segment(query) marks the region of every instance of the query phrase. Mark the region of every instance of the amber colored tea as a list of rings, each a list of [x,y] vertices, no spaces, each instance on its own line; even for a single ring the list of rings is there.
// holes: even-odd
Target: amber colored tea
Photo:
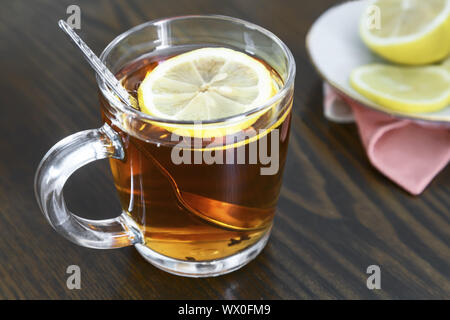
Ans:
[[[261,175],[261,169],[267,165],[248,161],[243,164],[232,163],[194,164],[175,164],[171,156],[173,150],[178,144],[171,139],[172,133],[159,126],[149,123],[146,129],[146,136],[155,137],[155,142],[141,140],[112,125],[122,136],[126,155],[124,160],[110,159],[112,172],[123,210],[138,224],[143,235],[146,246],[159,253],[174,258],[189,261],[201,261],[217,259],[232,255],[254,244],[270,230],[281,185],[282,174],[287,151],[289,126],[289,106],[282,121],[266,131],[267,146],[270,151],[273,135],[277,131],[283,133],[276,136],[279,150],[279,170],[273,175]],[[130,93],[136,97],[136,90],[146,74],[171,55],[164,57],[141,57],[125,67],[116,75]],[[260,139],[259,135],[254,139],[248,139],[242,143],[225,145],[215,150],[222,150],[224,157],[228,154],[245,154],[247,160],[250,152]],[[108,115],[107,101],[100,94],[104,119],[111,124]],[[203,145],[200,149],[188,148],[185,152],[198,152],[200,156],[210,148]],[[280,77],[266,64],[270,70],[275,82],[282,85]],[[258,130],[259,120],[252,124],[252,129]],[[224,141],[223,136],[216,140]]]

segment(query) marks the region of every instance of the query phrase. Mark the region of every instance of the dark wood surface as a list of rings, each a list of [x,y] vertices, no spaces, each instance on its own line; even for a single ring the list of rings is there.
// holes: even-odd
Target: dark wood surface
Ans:
[[[340,125],[329,123],[323,118],[321,81],[308,60],[304,40],[308,28],[322,12],[337,2],[332,0],[300,1],[249,0],[79,1],[70,0],[56,1],[15,0],[2,2],[0,13],[0,151],[0,299],[206,299],[401,299],[450,298],[450,169],[444,170],[420,197],[411,197],[372,168],[366,157],[354,125]],[[101,126],[95,80],[91,70],[57,26],[57,18],[66,17],[66,7],[77,3],[81,9],[81,35],[97,54],[117,35],[133,26],[154,18],[187,14],[216,13],[242,18],[263,26],[280,36],[292,50],[297,63],[297,77],[289,155],[273,233],[268,245],[259,257],[241,270],[218,278],[192,279],[174,276],[159,270],[144,261],[133,247],[103,251],[83,248],[66,241],[51,228],[37,207],[33,191],[33,176],[39,161],[50,147],[65,136],[78,131]],[[65,195],[71,210],[83,216],[97,219],[117,216],[120,209],[106,160],[88,166],[71,178],[65,189]],[[66,285],[66,267],[73,264],[81,267],[81,290],[67,290]],[[368,290],[366,268],[373,263],[381,267],[381,290]]]

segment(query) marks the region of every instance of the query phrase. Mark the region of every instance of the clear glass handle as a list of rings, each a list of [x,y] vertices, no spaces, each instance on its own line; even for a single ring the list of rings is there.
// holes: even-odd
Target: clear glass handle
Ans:
[[[106,124],[99,129],[94,129],[76,133],[62,140],[50,149],[40,163],[35,176],[35,192],[40,208],[51,225],[56,231],[69,240],[79,245],[92,248],[103,249],[123,247],[142,242],[141,232],[129,217],[123,213],[115,218],[103,220],[90,220],[79,217],[69,211],[66,206],[63,195],[63,188],[67,180],[74,171],[95,160],[110,158],[124,159],[124,152],[120,138],[117,133]]]

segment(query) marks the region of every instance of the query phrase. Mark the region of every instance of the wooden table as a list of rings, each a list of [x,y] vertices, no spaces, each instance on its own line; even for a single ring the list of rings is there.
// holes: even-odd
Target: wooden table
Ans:
[[[327,122],[322,115],[322,82],[309,62],[305,48],[305,36],[314,19],[337,1],[249,0],[82,1],[16,0],[2,2],[0,13],[0,102],[2,113],[0,120],[0,235],[0,298],[6,299],[323,299],[450,298],[450,169],[443,170],[420,197],[411,197],[377,172],[368,162],[354,125],[339,125]],[[53,231],[37,207],[33,190],[33,177],[39,161],[52,145],[70,133],[101,126],[95,81],[92,71],[57,26],[57,19],[67,17],[66,9],[72,3],[81,7],[81,35],[97,54],[117,35],[142,22],[161,17],[187,14],[214,13],[243,18],[265,27],[281,37],[292,50],[297,63],[296,89],[289,154],[273,234],[263,253],[241,270],[218,278],[192,279],[174,276],[159,270],[144,261],[134,248],[101,251],[80,247],[69,242]],[[98,219],[116,216],[120,209],[106,160],[88,166],[71,178],[64,190],[69,208],[85,217]],[[81,269],[81,290],[69,290],[66,286],[66,267],[77,264]],[[369,290],[366,286],[368,265],[379,265],[381,269],[381,290]]]

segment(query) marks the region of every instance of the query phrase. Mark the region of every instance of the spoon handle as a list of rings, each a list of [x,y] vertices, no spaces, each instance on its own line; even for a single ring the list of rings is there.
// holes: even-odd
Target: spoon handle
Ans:
[[[97,73],[106,83],[111,90],[124,102],[129,106],[133,108],[133,98],[105,65],[101,61],[95,54],[87,45],[74,31],[64,20],[59,20],[58,25],[71,39],[79,48],[83,54],[85,58],[91,66]]]

